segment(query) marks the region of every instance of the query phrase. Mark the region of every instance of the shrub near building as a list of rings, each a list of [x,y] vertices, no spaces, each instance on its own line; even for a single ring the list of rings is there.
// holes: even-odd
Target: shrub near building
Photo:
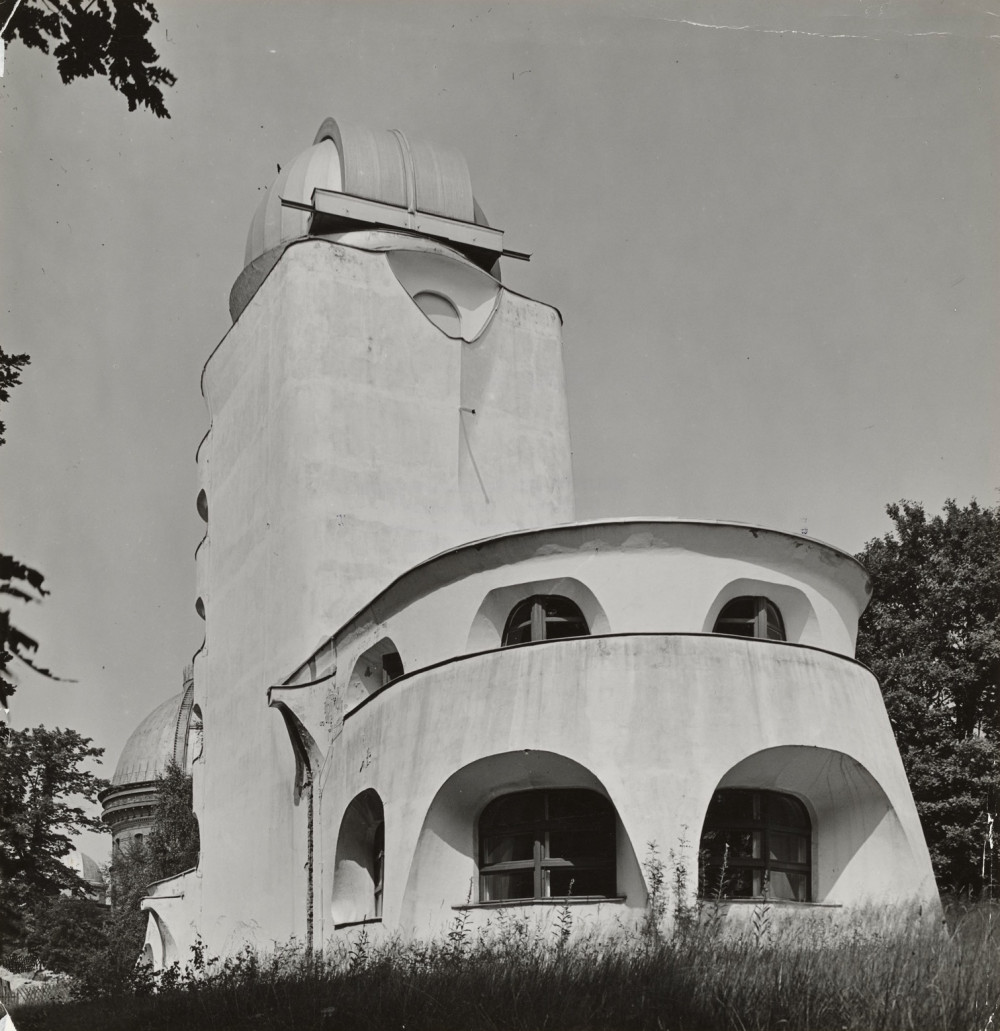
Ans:
[[[921,504],[904,500],[886,507],[895,531],[870,541],[858,556],[873,580],[873,598],[859,625],[857,655],[878,677],[941,889],[977,893],[990,890],[997,876],[990,819],[996,817],[1000,795],[1000,508],[981,508],[974,499],[964,509],[949,499],[942,514],[928,518]]]

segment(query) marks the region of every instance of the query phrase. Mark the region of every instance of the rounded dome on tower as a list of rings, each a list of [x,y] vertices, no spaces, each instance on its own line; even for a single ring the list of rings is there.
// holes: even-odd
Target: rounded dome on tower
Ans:
[[[99,796],[103,808],[102,821],[111,828],[116,847],[123,839],[140,838],[151,829],[158,791],[157,779],[172,760],[185,770],[200,752],[200,716],[194,702],[194,685],[192,673],[189,666],[185,671],[184,690],[163,702],[145,717],[129,737],[122,751],[109,787]]]
[[[466,158],[454,148],[409,138],[398,130],[376,130],[327,118],[320,127],[311,146],[284,165],[258,205],[248,233],[243,269],[230,294],[230,312],[235,322],[288,243],[311,236],[330,238],[354,230],[377,227],[436,238],[458,248],[487,270],[495,266],[503,245],[473,233],[450,238],[448,228],[460,224],[490,228],[474,196]],[[314,191],[340,195],[342,199],[317,206]],[[503,235],[492,231],[490,236],[498,239]]]
[[[103,892],[105,885],[104,877],[98,864],[92,857],[81,851],[75,849],[63,859],[64,863],[86,883],[94,893]]]
[[[157,706],[139,725],[126,742],[111,781],[112,787],[117,787],[154,781],[172,758],[180,766],[184,766],[193,691],[185,690]]]

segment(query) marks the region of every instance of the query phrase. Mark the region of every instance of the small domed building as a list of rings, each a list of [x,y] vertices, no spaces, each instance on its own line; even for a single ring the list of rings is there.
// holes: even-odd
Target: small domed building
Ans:
[[[200,752],[200,716],[194,701],[193,667],[185,668],[182,691],[163,702],[145,717],[128,739],[118,761],[110,786],[99,797],[102,804],[102,821],[112,830],[113,849],[117,850],[130,841],[140,841],[148,835],[153,825],[158,791],[157,780],[171,760],[186,771]]]
[[[107,898],[107,884],[99,865],[91,856],[75,848],[64,860],[65,864],[87,885],[87,897],[92,901],[105,905]]]
[[[199,869],[151,887],[147,946],[156,965],[184,957],[196,934],[218,953],[295,938],[315,948],[364,924],[373,934],[438,935],[460,911],[481,922],[500,906],[542,920],[570,904],[582,923],[610,927],[639,922],[648,903],[647,842],[679,853],[689,894],[711,894],[732,911],[761,898],[800,915],[877,903],[938,903],[929,858],[878,685],[854,656],[857,623],[871,592],[866,572],[849,554],[806,537],[730,522],[643,517],[576,522],[559,312],[502,284],[500,259],[522,259],[482,214],[463,155],[448,147],[327,119],[310,147],[284,167],[252,220],[243,270],[229,296],[233,326],[209,357],[201,380],[211,422],[197,453],[204,537],[197,550],[197,610],[207,630],[194,667],[194,703],[204,715],[204,755],[192,770],[202,849]]]

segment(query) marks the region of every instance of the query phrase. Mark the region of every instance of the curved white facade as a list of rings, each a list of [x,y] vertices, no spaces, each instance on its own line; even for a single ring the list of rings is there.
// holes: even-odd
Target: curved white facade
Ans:
[[[642,865],[649,841],[680,854],[686,839],[690,889],[697,891],[697,840],[712,796],[720,788],[760,789],[792,795],[805,803],[812,823],[810,903],[846,905],[936,898],[927,853],[876,681],[852,656],[857,619],[867,599],[865,574],[853,559],[814,541],[737,525],[643,520],[571,525],[483,541],[435,558],[402,577],[325,644],[296,676],[310,686],[272,688],[271,700],[312,748],[315,766],[314,921],[323,940],[341,925],[371,917],[370,887],[362,877],[347,897],[337,887],[343,820],[355,798],[374,791],[384,810],[385,854],[382,923],[409,933],[434,933],[453,916],[452,907],[479,900],[476,820],[492,798],[538,787],[590,788],[612,800],[617,816],[617,897],[592,905],[610,919],[640,915],[647,904]],[[594,635],[501,648],[503,622],[518,600],[538,594],[571,597],[585,614]],[[708,632],[725,601],[746,594],[765,594],[781,601],[788,641],[753,640]],[[397,648],[405,675],[369,693],[353,674],[358,660],[386,638]]]
[[[505,289],[487,270],[500,253],[499,232],[445,215],[424,218],[410,193],[408,212],[381,198],[362,208],[347,194],[316,188],[311,211],[295,213],[298,238],[270,251],[271,265],[243,285],[235,325],[209,358],[202,383],[212,422],[198,453],[206,537],[197,550],[199,610],[207,635],[195,662],[195,700],[204,716],[204,749],[193,772],[203,851],[198,871],[151,887],[148,945],[156,964],[183,957],[196,932],[216,952],[296,937],[317,946],[363,922],[408,934],[436,934],[462,909],[477,919],[499,904],[544,914],[571,903],[591,922],[635,920],[648,904],[643,862],[651,842],[682,857],[691,893],[698,891],[698,845],[726,842],[722,868],[739,899],[770,892],[796,909],[937,899],[930,864],[877,683],[853,658],[857,621],[869,597],[866,573],[849,555],[809,539],[738,524],[657,519],[573,523],[570,448],[558,312]]]

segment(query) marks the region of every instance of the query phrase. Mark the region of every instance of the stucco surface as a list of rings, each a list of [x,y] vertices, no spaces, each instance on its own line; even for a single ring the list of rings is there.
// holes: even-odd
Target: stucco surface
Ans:
[[[476,885],[475,819],[488,800],[505,791],[541,786],[599,786],[613,802],[620,818],[619,875],[626,908],[638,912],[646,903],[639,863],[650,840],[665,851],[688,842],[688,868],[694,878],[694,849],[709,801],[719,785],[772,788],[796,794],[809,808],[814,828],[814,901],[837,904],[937,899],[929,859],[876,681],[858,664],[811,648],[719,636],[629,635],[542,643],[464,658],[398,681],[349,715],[328,756],[322,779],[321,852],[332,856],[343,810],[358,792],[376,790],[386,811],[385,922],[419,934],[437,931]],[[456,792],[448,788],[463,771],[493,757]],[[323,919],[330,890],[328,865],[325,880],[315,886]]]
[[[290,247],[207,363],[202,382],[212,427],[198,454],[208,513],[208,541],[197,551],[198,583],[206,620],[206,644],[196,661],[197,699],[205,720],[203,761],[195,768],[195,794],[202,830],[203,920],[208,941],[226,940],[235,933],[279,939],[304,932],[300,904],[305,887],[305,806],[293,804],[294,763],[284,726],[267,705],[266,691],[366,601],[406,568],[445,548],[495,532],[572,518],[572,490],[558,314],[550,307],[501,291],[496,312],[474,346],[449,338],[426,318],[392,272],[385,255],[321,240]]]
[[[304,718],[314,737],[322,742],[336,727],[336,717],[360,700],[349,679],[358,657],[390,638],[407,672],[459,655],[499,647],[506,618],[517,601],[537,593],[567,596],[579,605],[592,633],[709,633],[724,603],[740,595],[766,595],[780,605],[789,641],[824,648],[852,658],[858,617],[868,598],[866,574],[854,560],[823,544],[747,526],[668,520],[617,520],[561,526],[491,538],[446,553],[407,572],[354,616],[295,673],[288,683],[308,681],[336,665],[337,676],[322,689],[328,698],[318,726],[316,712]]]

